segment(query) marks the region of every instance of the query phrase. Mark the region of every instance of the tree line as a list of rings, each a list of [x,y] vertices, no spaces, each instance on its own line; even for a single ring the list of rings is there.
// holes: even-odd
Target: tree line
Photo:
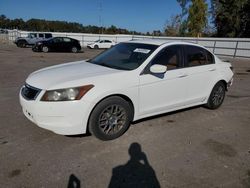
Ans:
[[[177,0],[181,8],[181,13],[174,15],[168,20],[164,29],[164,34],[168,36],[185,36],[198,37],[202,36],[223,37],[250,37],[250,0],[210,0],[210,9],[208,5],[208,1],[204,0]]]
[[[0,28],[5,29],[16,29],[30,31],[34,31],[55,32],[63,32],[82,33],[86,33],[101,34],[99,33],[108,34],[130,34],[141,35],[142,33],[134,31],[130,31],[126,29],[118,28],[116,26],[112,25],[109,27],[100,27],[91,25],[83,26],[82,24],[74,22],[58,21],[53,21],[41,19],[30,19],[26,21],[20,18],[18,19],[10,19],[8,18],[4,15],[0,15]]]
[[[100,34],[128,34],[141,35],[166,36],[179,36],[183,37],[187,36],[194,37],[246,37],[250,37],[250,0],[177,0],[177,1],[181,8],[181,12],[179,14],[171,16],[165,25],[163,31],[157,30],[150,33],[144,33],[118,28],[112,24],[110,27],[101,27],[90,25],[84,27],[81,23],[61,21],[52,21],[41,19],[30,19],[26,21],[22,19],[10,19],[3,15],[0,16],[0,28],[7,29],[15,29],[31,31],[60,32],[72,32]]]

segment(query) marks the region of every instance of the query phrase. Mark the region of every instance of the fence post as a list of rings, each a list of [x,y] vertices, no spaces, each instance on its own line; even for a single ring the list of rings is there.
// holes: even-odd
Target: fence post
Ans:
[[[233,58],[237,57],[236,56],[238,45],[239,41],[237,41],[234,54]]]
[[[215,53],[216,43],[217,41],[215,39],[213,49],[213,53]]]
[[[82,45],[84,48],[84,35],[82,35]]]

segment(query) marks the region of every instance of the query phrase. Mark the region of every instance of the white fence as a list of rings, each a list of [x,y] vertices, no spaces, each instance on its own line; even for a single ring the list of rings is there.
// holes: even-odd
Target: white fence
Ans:
[[[180,41],[191,42],[199,44],[204,46],[212,52],[217,55],[224,56],[237,57],[250,58],[250,38],[202,38],[180,37],[161,37],[151,36],[129,35],[115,35],[97,34],[75,33],[68,33],[52,32],[53,37],[60,36],[65,36],[73,38],[79,40],[82,46],[85,47],[90,43],[97,40],[101,39],[105,39],[112,40],[118,43],[131,40],[144,39],[153,39],[151,38],[169,41]],[[26,37],[29,32],[25,31],[11,30],[9,32],[9,40],[14,41],[18,37]]]

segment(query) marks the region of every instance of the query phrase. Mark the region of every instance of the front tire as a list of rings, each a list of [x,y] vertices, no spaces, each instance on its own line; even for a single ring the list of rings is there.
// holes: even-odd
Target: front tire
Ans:
[[[95,44],[94,49],[99,49],[99,47],[100,46],[96,45]]]
[[[78,51],[77,47],[73,46],[71,49],[72,54],[73,53],[77,53]]]
[[[27,42],[23,40],[17,42],[17,46],[21,48],[25,48],[27,44]]]
[[[130,104],[126,101],[120,97],[114,96],[115,97],[110,97],[102,101],[95,107],[90,116],[89,123],[89,131],[96,137],[101,140],[111,140],[119,137],[124,134],[129,127],[130,123],[132,120],[132,110]]]
[[[49,48],[47,46],[43,46],[42,48],[42,52],[46,53],[49,52]]]
[[[219,108],[222,104],[224,100],[225,96],[226,90],[225,84],[221,81],[217,83],[212,90],[212,91],[209,97],[208,101],[206,105],[207,108],[211,109],[215,109]]]

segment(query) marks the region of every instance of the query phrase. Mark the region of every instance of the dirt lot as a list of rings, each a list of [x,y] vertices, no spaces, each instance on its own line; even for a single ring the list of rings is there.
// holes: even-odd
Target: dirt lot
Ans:
[[[69,137],[58,135],[38,127],[26,119],[22,113],[18,99],[18,92],[29,73],[40,68],[52,65],[89,58],[101,51],[87,50],[83,53],[74,54],[68,53],[33,53],[30,48],[21,49],[11,45],[0,45],[0,158],[0,187],[66,187],[72,183],[83,188],[94,188],[117,187],[116,182],[126,182],[129,178],[128,187],[132,187],[130,183],[134,183],[139,188],[142,183],[149,183],[151,187],[157,187],[158,181],[161,187],[209,187],[250,187],[250,60],[232,60],[236,71],[234,84],[228,93],[223,105],[220,109],[213,111],[199,107],[163,115],[138,122],[132,125],[125,135],[113,141],[105,142],[100,141],[91,136],[77,136]],[[144,154],[140,153],[139,146]],[[141,178],[134,178],[136,176]]]

